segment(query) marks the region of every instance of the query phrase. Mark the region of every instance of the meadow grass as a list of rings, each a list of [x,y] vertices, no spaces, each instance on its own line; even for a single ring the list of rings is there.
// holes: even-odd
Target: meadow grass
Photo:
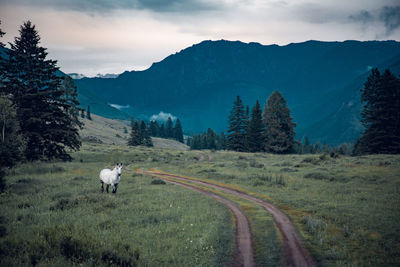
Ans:
[[[108,266],[113,265],[136,266],[223,266],[229,264],[235,251],[234,223],[231,212],[217,201],[198,193],[170,184],[152,184],[153,178],[136,174],[132,170],[141,167],[141,162],[155,153],[151,150],[131,149],[125,147],[93,145],[84,145],[83,149],[73,155],[75,160],[69,163],[57,162],[24,164],[10,171],[7,177],[7,191],[0,196],[1,215],[0,220],[0,262],[2,266],[17,265],[37,265],[45,266],[82,264]],[[127,166],[122,175],[121,182],[116,195],[100,193],[100,184],[98,174],[101,169],[116,162],[124,162]]]
[[[267,212],[259,205],[251,201],[249,201],[241,197],[230,194],[220,190],[197,184],[190,181],[185,181],[171,177],[167,179],[192,186],[221,196],[237,204],[238,206],[248,219],[252,236],[254,254],[254,258],[257,266],[282,266],[283,262],[282,255],[282,244],[280,240],[280,236],[279,231],[275,225],[271,214]]]
[[[400,218],[400,155],[379,155],[359,157],[346,157],[332,158],[327,155],[274,155],[262,153],[251,154],[247,153],[200,151],[191,151],[186,154],[184,167],[178,163],[160,166],[158,167],[165,171],[227,183],[251,192],[255,192],[258,196],[276,204],[290,216],[318,264],[325,266],[334,265],[352,265],[356,266],[375,265],[398,266],[400,262],[400,226],[397,222]],[[199,161],[199,154],[210,155],[213,160]]]
[[[218,151],[178,151],[154,148],[114,146],[84,144],[82,150],[73,154],[74,161],[70,163],[57,162],[26,164],[10,171],[7,180],[7,191],[1,195],[0,238],[1,265],[36,263],[43,265],[68,265],[82,263],[88,265],[108,265],[116,262],[142,266],[220,266],[229,265],[229,260],[235,251],[234,238],[234,225],[230,211],[215,200],[171,184],[152,184],[152,178],[134,173],[137,168],[157,168],[164,171],[225,183],[272,202],[289,215],[317,263],[322,266],[396,266],[400,265],[400,175],[400,155],[381,155],[332,158],[328,155],[274,155],[263,153],[242,153]],[[226,196],[240,205],[249,218],[253,234],[257,262],[264,265],[274,262],[280,266],[280,259],[265,257],[265,250],[277,256],[280,252],[275,243],[279,237],[269,215],[262,209],[242,200]],[[120,187],[116,196],[99,193],[98,175],[99,169],[122,161],[125,165]],[[202,153],[204,160],[200,161]]]

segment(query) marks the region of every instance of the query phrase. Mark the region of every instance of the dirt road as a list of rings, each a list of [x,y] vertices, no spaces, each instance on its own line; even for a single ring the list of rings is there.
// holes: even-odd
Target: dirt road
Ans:
[[[193,183],[223,191],[230,194],[244,198],[260,205],[272,215],[277,226],[283,238],[283,250],[285,266],[293,266],[297,267],[308,266],[317,266],[304,246],[291,221],[287,215],[282,212],[275,206],[270,203],[247,194],[221,185],[217,185],[191,178],[188,177],[165,173],[157,171],[147,171],[143,173],[162,178],[168,181],[172,181],[167,178],[172,178],[175,180],[189,181]]]

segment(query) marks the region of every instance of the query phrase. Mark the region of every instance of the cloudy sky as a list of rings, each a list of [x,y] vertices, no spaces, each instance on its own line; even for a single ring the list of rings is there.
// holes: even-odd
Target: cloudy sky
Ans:
[[[30,20],[35,24],[41,37],[41,45],[48,48],[50,58],[57,59],[62,71],[67,73],[76,72],[91,76],[101,73],[119,73],[125,70],[142,70],[171,54],[204,40],[217,40],[221,39],[284,45],[289,43],[309,40],[338,41],[349,40],[400,40],[400,2],[395,0],[211,0],[27,0],[0,0],[0,11],[1,29],[6,32],[2,42],[11,42],[18,33],[19,26],[25,21]]]

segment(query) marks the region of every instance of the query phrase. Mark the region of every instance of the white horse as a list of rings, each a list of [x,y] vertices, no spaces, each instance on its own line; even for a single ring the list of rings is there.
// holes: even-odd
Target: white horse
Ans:
[[[101,192],[104,192],[104,183],[106,184],[106,188],[107,194],[109,191],[109,185],[113,186],[112,187],[112,193],[116,193],[118,185],[120,181],[120,177],[122,172],[122,163],[118,163],[116,167],[112,170],[108,169],[105,169],[101,170],[99,177],[100,177],[101,187]]]

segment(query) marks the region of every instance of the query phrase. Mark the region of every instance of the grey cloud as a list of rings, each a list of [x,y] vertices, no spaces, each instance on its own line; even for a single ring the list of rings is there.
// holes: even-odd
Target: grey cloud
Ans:
[[[358,13],[353,15],[351,15],[350,14],[349,19],[356,22],[361,22],[362,24],[366,24],[372,21],[374,21],[374,17],[369,11],[363,10]]]
[[[383,23],[386,31],[383,35],[389,36],[394,31],[400,27],[400,6],[385,6],[379,9],[371,11],[363,10],[358,13],[349,16],[349,19],[352,21],[363,24],[364,27],[375,24],[379,23]]]
[[[303,20],[315,24],[320,24],[327,23],[335,21],[342,22],[346,17],[340,9],[333,7],[328,7],[322,4],[312,3],[303,3],[305,4],[298,5],[294,7],[294,13],[298,16]]]
[[[14,5],[18,4],[21,5],[25,5],[37,7],[48,7],[57,9],[78,11],[92,13],[107,13],[118,9],[149,10],[156,12],[195,12],[218,9],[222,7],[222,3],[219,1],[197,0],[111,0],[113,1],[105,0],[38,0],[34,1],[26,0],[0,0],[0,3],[6,3]]]
[[[389,35],[395,30],[400,27],[400,6],[385,6],[380,10],[379,19],[384,23],[386,30],[386,34]]]

